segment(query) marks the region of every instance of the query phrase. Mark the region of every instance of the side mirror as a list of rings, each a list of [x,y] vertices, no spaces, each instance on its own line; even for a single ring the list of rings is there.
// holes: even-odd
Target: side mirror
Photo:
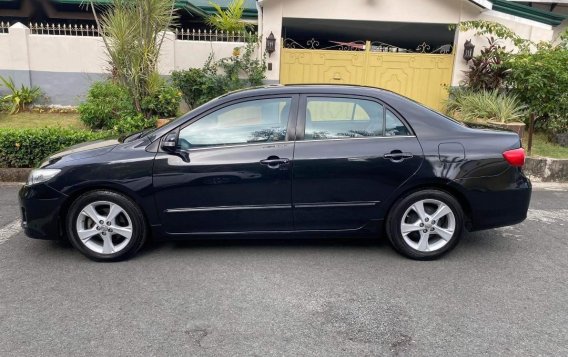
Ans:
[[[162,150],[166,151],[167,152],[173,152],[176,150],[177,142],[177,133],[173,132],[175,133],[170,133],[166,135],[166,136],[162,142],[161,146]]]
[[[161,144],[161,149],[166,152],[172,154],[176,155],[182,158],[183,161],[189,163],[190,161],[189,152],[185,150],[180,150],[177,145],[177,132],[167,133]]]

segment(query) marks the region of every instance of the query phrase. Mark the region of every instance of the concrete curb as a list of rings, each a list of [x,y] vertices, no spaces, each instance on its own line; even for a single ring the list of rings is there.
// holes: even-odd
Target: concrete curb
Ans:
[[[558,159],[534,157],[527,157],[524,168],[524,172],[531,178],[536,178],[544,182],[568,182],[568,159]]]
[[[32,169],[30,168],[0,168],[0,182],[26,182],[29,174]]]

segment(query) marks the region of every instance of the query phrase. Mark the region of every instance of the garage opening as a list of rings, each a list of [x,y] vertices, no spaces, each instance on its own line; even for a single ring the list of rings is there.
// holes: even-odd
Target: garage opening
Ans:
[[[286,40],[283,47],[314,49],[345,50],[364,50],[365,41],[371,41],[373,51],[436,53],[449,53],[454,40],[455,31],[449,29],[447,24],[384,22],[340,20],[295,18],[283,18],[283,38]]]

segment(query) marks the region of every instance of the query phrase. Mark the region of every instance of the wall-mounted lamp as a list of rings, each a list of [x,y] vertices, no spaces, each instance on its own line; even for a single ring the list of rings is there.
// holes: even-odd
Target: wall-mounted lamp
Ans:
[[[266,51],[269,55],[269,56],[275,51],[276,43],[276,39],[273,34],[272,31],[266,39]]]
[[[464,49],[463,58],[466,62],[470,61],[473,57],[473,56],[475,45],[472,44],[471,40],[466,40],[465,44],[464,45]]]

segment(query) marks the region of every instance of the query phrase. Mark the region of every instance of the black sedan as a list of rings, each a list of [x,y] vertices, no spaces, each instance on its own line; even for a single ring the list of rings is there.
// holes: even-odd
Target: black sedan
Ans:
[[[305,85],[301,86],[271,86],[236,92],[217,98],[158,129],[133,135],[122,140],[87,143],[50,157],[32,173],[20,192],[22,224],[28,237],[42,239],[67,239],[87,257],[101,261],[121,260],[134,255],[151,235],[155,239],[181,239],[243,235],[277,236],[283,234],[323,235],[364,233],[378,236],[385,233],[396,250],[413,259],[434,259],[454,248],[465,228],[471,231],[515,224],[525,220],[531,195],[531,183],[523,174],[524,152],[516,133],[469,128],[402,96],[380,89],[352,86]]]

